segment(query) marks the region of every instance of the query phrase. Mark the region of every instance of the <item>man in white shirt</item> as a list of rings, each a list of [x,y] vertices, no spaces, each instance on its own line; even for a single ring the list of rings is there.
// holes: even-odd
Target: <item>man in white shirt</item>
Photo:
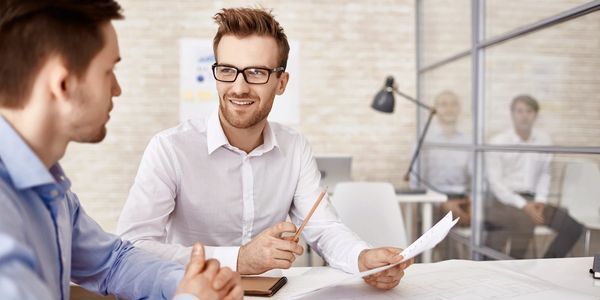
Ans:
[[[320,193],[319,183],[320,177],[311,149],[304,137],[292,129],[267,121],[275,96],[284,92],[289,76],[285,69],[289,50],[289,46],[283,29],[270,13],[260,9],[224,9],[214,17],[219,27],[213,45],[216,60],[213,70],[219,96],[219,109],[207,119],[188,121],[176,127],[160,133],[153,138],[145,152],[135,181],[119,221],[118,232],[136,245],[153,252],[164,258],[186,262],[192,241],[200,240],[206,246],[207,255],[243,274],[257,274],[276,268],[289,268],[297,255],[303,254],[303,248],[281,234],[291,235],[306,216]],[[342,224],[327,200],[323,201],[303,231],[304,239],[333,266],[348,272],[358,272],[401,261],[400,249],[390,247],[373,249]],[[364,279],[368,284],[380,288],[388,289],[396,286],[411,262],[407,262],[380,274]],[[294,224],[285,221],[288,214]]]
[[[543,224],[550,227],[558,233],[556,237],[546,252],[545,257],[564,257],[579,238],[583,229],[582,225],[569,216],[565,210],[546,203],[550,185],[550,164],[552,157],[549,153],[529,152],[491,152],[486,155],[486,167],[489,186],[493,196],[492,200],[488,201],[486,218],[489,231],[486,241],[486,245],[501,252],[509,237],[511,242],[510,256],[517,258],[523,258],[533,234],[534,226]],[[490,143],[506,145],[551,145],[551,138],[546,134],[533,128],[538,115],[539,104],[533,97],[526,95],[521,95],[514,98],[510,108],[514,128],[506,131],[491,139]]]
[[[421,173],[416,176],[412,173],[411,184],[416,187],[418,181],[423,181],[429,187],[448,196],[449,201],[442,203],[442,216],[449,211],[453,211],[453,216],[460,217],[459,224],[466,226],[470,224],[470,202],[467,192],[470,176],[470,152],[466,151],[449,149],[436,149],[425,149],[421,155]],[[470,144],[470,139],[458,129],[458,124],[461,108],[458,97],[454,92],[444,91],[435,98],[434,106],[436,110],[436,122],[432,126],[426,139],[428,142],[458,144]]]

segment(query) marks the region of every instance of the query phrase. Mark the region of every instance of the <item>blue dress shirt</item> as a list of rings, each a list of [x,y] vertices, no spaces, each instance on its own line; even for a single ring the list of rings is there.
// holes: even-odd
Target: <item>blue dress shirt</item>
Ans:
[[[130,299],[171,299],[183,274],[183,266],[175,263],[162,261],[153,255],[133,246],[114,235],[107,233],[85,213],[76,195],[70,191],[70,183],[58,163],[48,169],[4,118],[0,117],[0,294],[3,299],[69,299],[70,280],[89,290],[103,294],[111,294]]]

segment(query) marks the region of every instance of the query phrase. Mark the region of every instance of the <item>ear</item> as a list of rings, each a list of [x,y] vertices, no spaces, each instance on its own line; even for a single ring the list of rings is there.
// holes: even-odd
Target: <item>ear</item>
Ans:
[[[48,76],[48,84],[51,95],[51,99],[61,102],[69,101],[72,97],[73,93],[75,90],[77,82],[76,77],[70,72],[65,64],[62,59],[56,58],[52,58],[49,64],[47,72]]]
[[[286,88],[287,84],[289,80],[289,73],[287,72],[283,72],[280,77],[278,83],[276,93],[278,95],[282,95],[284,92]]]

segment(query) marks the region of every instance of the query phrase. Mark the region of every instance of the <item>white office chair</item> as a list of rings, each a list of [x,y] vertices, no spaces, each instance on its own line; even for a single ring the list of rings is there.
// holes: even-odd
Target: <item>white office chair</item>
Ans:
[[[356,233],[356,234],[374,247],[390,246],[404,248],[408,247],[406,235],[405,226],[400,208],[396,198],[394,187],[390,183],[384,182],[343,182],[337,184],[331,200],[343,223]]]
[[[585,226],[584,255],[589,256],[590,243],[592,230],[600,230],[600,172],[596,163],[588,160],[577,160],[567,164],[562,182],[561,205],[568,209],[570,215]]]

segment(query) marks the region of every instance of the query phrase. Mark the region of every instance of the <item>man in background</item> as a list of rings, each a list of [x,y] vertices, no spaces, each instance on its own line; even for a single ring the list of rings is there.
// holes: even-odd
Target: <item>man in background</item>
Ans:
[[[441,205],[442,216],[451,210],[454,217],[460,217],[459,224],[467,227],[470,223],[470,203],[468,192],[471,170],[470,171],[471,159],[470,152],[458,150],[436,148],[423,151],[421,155],[421,174],[411,174],[411,186],[417,186],[420,181],[436,191],[447,195],[449,200]],[[427,142],[450,144],[471,144],[470,140],[458,127],[461,105],[457,95],[451,91],[446,90],[435,96],[434,107],[436,111],[436,117],[426,138]]]
[[[320,175],[308,143],[304,137],[292,129],[267,120],[276,96],[284,93],[290,74],[285,72],[289,50],[287,38],[282,28],[270,13],[262,9],[235,8],[224,9],[214,17],[219,27],[213,43],[216,61],[213,70],[219,96],[219,108],[208,119],[188,121],[155,136],[146,149],[133,186],[119,221],[118,233],[136,244],[163,257],[181,262],[187,262],[191,244],[197,239],[207,245],[208,256],[218,258],[221,263],[243,274],[257,274],[276,268],[290,268],[297,255],[303,254],[303,248],[283,235],[294,233],[315,202],[319,193]],[[373,249],[342,224],[327,200],[323,200],[303,232],[303,237],[333,267],[354,273],[401,261],[400,249],[390,247]],[[389,289],[398,284],[410,261],[365,279],[367,283],[378,288]],[[284,222],[289,214],[293,223]]]
[[[524,258],[536,225],[546,225],[556,231],[557,235],[545,254],[545,258],[565,257],[579,238],[583,229],[582,225],[569,216],[566,210],[547,203],[551,180],[550,167],[552,157],[549,153],[529,152],[488,152],[486,156],[486,166],[488,181],[492,196],[487,204],[486,219],[489,229],[486,241],[486,245],[501,252],[510,237],[510,256],[517,258]],[[519,95],[513,99],[510,107],[513,127],[501,133],[490,140],[490,144],[527,146],[531,145],[541,146],[552,144],[549,135],[533,128],[539,112],[539,105],[537,100],[528,95]]]
[[[31,0],[0,0],[0,213],[0,294],[3,299],[69,299],[69,286],[72,281],[96,293],[111,294],[130,299],[170,299],[177,293],[177,299],[242,299],[239,275],[226,268],[221,268],[216,260],[205,261],[203,245],[196,244],[187,252],[192,254],[186,270],[179,264],[159,260],[156,256],[139,249],[111,234],[106,233],[86,214],[77,197],[70,189],[71,184],[58,162],[63,156],[70,142],[98,143],[104,139],[110,112],[113,106],[112,97],[120,96],[121,90],[114,73],[114,66],[120,59],[117,37],[111,21],[122,18],[120,6],[113,0],[75,0],[53,1]]]

